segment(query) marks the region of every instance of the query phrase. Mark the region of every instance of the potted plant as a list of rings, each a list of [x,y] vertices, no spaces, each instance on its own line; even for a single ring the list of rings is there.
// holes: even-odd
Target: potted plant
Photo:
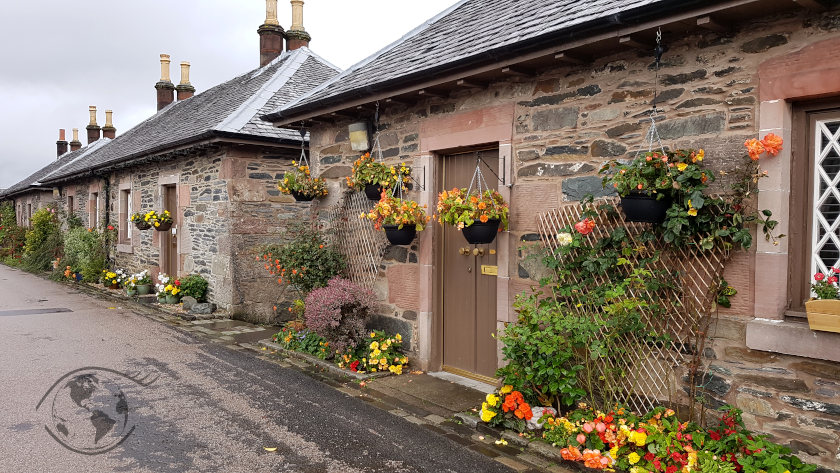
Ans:
[[[160,305],[166,303],[166,293],[165,289],[169,284],[170,278],[166,273],[161,273],[157,275],[158,283],[155,285],[157,301]]]
[[[138,293],[137,284],[137,280],[133,274],[125,280],[122,285],[125,290],[127,296],[132,297],[136,296]]]
[[[133,278],[136,279],[136,284],[138,295],[147,295],[151,293],[152,284],[152,280],[148,270],[144,270],[134,275]]]
[[[117,272],[105,269],[103,272],[103,286],[110,289],[118,289],[120,282],[120,278]]]
[[[165,210],[160,213],[152,212],[154,215],[154,220],[151,225],[158,231],[166,231],[170,230],[173,224],[173,220],[169,210]]]
[[[309,166],[293,162],[293,169],[285,173],[284,177],[278,184],[278,188],[282,193],[293,196],[296,201],[310,201],[317,197],[327,196],[328,192],[323,178],[311,178]]]
[[[408,245],[415,237],[417,232],[423,230],[431,218],[426,212],[426,206],[421,206],[415,201],[393,197],[389,192],[383,191],[382,197],[368,214],[360,214],[360,218],[365,218],[374,221],[374,227],[378,230],[384,230],[387,238],[392,245]]]
[[[621,205],[627,221],[661,224],[665,219],[666,213],[672,202],[672,194],[675,190],[674,181],[675,175],[673,171],[676,164],[694,167],[687,172],[695,172],[700,167],[695,163],[702,161],[703,149],[698,152],[680,150],[666,153],[655,151],[641,154],[628,163],[613,161],[605,165],[600,171],[604,175],[603,186],[614,188],[621,198]]]
[[[147,230],[151,228],[152,224],[145,218],[147,214],[138,213],[134,213],[130,218],[130,220],[135,226],[138,230]]]
[[[813,330],[835,332],[840,332],[840,291],[838,288],[838,274],[840,274],[840,269],[832,267],[828,277],[823,273],[819,272],[814,275],[814,281],[811,285],[811,290],[817,297],[805,303],[809,327]]]
[[[439,194],[437,208],[439,223],[452,225],[462,231],[467,242],[471,244],[490,244],[495,238],[497,233],[507,229],[509,208],[503,197],[496,190],[487,190],[480,194],[474,191],[468,194],[468,190],[464,188],[455,188],[450,191],[444,191]]]
[[[410,180],[411,169],[403,163],[399,167],[386,165],[375,160],[369,153],[366,153],[354,162],[351,176],[346,178],[348,187],[365,192],[368,199],[375,201],[381,199],[383,189],[390,189],[396,184],[398,179],[402,179],[404,184],[408,184]]]

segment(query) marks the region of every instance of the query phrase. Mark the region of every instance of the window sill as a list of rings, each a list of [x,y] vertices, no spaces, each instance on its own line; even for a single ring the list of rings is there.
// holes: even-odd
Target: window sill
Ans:
[[[127,243],[123,244],[117,244],[117,251],[121,253],[124,253],[133,254],[133,247],[130,243]]]
[[[746,344],[748,348],[757,350],[836,362],[840,362],[840,333],[816,331],[810,330],[807,322],[771,320],[767,319],[755,319],[747,323],[746,332]]]

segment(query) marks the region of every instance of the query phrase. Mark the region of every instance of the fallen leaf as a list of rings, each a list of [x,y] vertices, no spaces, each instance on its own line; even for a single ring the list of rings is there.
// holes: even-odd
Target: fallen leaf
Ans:
[[[117,308],[115,307],[108,307],[109,310],[114,310]]]
[[[263,447],[265,451],[269,452],[273,452],[277,450],[277,447]]]
[[[498,439],[500,440],[496,440],[495,443],[497,445],[508,445],[508,442],[504,439]]]
[[[483,440],[486,438],[483,436],[479,436],[479,438],[478,436],[479,440]]]

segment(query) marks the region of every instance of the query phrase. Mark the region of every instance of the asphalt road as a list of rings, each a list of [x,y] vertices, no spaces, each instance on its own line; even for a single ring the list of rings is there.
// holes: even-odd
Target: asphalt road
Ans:
[[[161,323],[55,283],[0,265],[0,472],[264,472],[509,472],[504,466],[421,427],[337,391],[297,371],[285,369],[251,355],[191,337]],[[104,369],[78,371],[65,378],[68,373],[90,366]]]

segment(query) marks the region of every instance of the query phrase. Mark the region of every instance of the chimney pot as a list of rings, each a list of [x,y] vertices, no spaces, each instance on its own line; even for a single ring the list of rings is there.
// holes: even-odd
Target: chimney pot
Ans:
[[[263,67],[279,56],[283,51],[285,36],[284,30],[277,20],[277,0],[266,0],[266,19],[263,25],[258,28],[258,33],[260,37],[260,67]]]
[[[292,8],[292,25],[286,35],[287,41],[287,45],[286,49],[289,51],[295,50],[301,47],[308,47],[312,37],[306,32],[303,23],[303,10],[304,0],[290,0]]]
[[[156,83],[155,87],[157,91],[157,111],[161,110],[173,102],[175,98],[175,87],[172,83],[170,77],[170,56],[167,54],[160,54],[161,72],[161,77],[160,81]]]
[[[195,88],[191,85],[189,77],[190,71],[190,62],[180,62],[181,70],[181,81],[176,88],[178,101],[184,100],[193,96],[195,92]]]
[[[86,127],[87,133],[87,139],[88,145],[100,139],[101,135],[101,128],[97,125],[96,120],[97,111],[96,106],[89,106],[90,118],[90,124]]]
[[[114,139],[116,135],[116,129],[113,124],[113,110],[105,110],[106,118],[106,123],[102,128],[103,138]]]
[[[73,134],[73,138],[71,142],[69,143],[71,151],[75,151],[81,148],[82,144],[79,140],[79,132],[78,128],[73,128],[72,130]]]
[[[60,157],[68,151],[68,143],[66,140],[66,136],[65,129],[59,129],[59,139],[56,143],[57,147],[57,157]]]

